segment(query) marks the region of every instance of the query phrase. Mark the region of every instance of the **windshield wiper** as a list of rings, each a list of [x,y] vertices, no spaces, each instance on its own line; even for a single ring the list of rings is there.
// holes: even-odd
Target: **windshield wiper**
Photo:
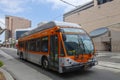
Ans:
[[[93,53],[93,50],[88,48],[86,44],[84,42],[85,52],[88,53]],[[91,43],[91,45],[92,45],[92,44]],[[89,44],[89,46],[90,46],[90,45]]]
[[[88,50],[88,54],[89,52],[90,54],[90,51],[86,45],[87,44],[83,44],[85,48],[85,49],[86,54]],[[87,50],[86,50],[86,49],[87,49]]]
[[[80,47],[82,51],[82,55],[85,51],[84,44],[81,38],[79,37],[78,41],[79,43],[79,49]],[[79,39],[80,39],[80,40],[79,41]]]

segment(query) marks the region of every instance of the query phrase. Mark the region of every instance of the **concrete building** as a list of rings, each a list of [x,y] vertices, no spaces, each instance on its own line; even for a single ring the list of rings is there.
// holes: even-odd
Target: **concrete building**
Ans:
[[[79,24],[85,29],[88,33],[96,29],[103,27],[108,27],[109,29],[108,33],[105,34],[95,38],[93,38],[95,45],[97,50],[105,50],[116,51],[120,51],[120,44],[116,44],[119,43],[120,43],[120,37],[118,37],[120,34],[120,0],[94,0],[84,5],[78,7],[73,10],[68,12],[64,14],[64,21],[69,22],[71,22]]]
[[[8,42],[8,41],[11,42],[14,40],[15,40],[15,30],[18,29],[24,29],[32,27],[31,26],[31,21],[30,20],[19,17],[13,16],[6,16],[5,19],[5,24],[7,31],[6,29],[5,36],[5,41]]]

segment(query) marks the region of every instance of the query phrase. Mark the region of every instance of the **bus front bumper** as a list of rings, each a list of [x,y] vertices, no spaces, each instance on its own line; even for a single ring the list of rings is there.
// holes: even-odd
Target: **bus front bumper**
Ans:
[[[86,70],[92,67],[93,66],[97,65],[98,63],[98,61],[90,61],[86,63],[75,64],[77,65],[65,66],[63,68],[63,72],[68,72],[78,70]]]

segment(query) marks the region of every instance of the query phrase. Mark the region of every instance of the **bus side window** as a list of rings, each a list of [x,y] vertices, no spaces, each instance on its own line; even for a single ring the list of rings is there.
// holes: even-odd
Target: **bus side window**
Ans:
[[[41,39],[36,39],[36,51],[41,51],[40,49],[41,45],[40,47],[41,43],[41,41],[40,43]]]
[[[31,39],[29,42],[29,50],[31,51],[32,50],[31,47]]]
[[[20,45],[22,49],[24,46],[24,42],[21,42],[21,45]]]
[[[34,51],[34,41],[32,39],[31,44],[31,51]]]
[[[34,44],[35,41],[34,40],[30,40],[30,46],[29,44],[30,48],[30,51],[35,51],[35,42]]]
[[[45,37],[41,38],[41,51],[44,52],[48,52],[48,37]]]
[[[30,50],[30,41],[28,41],[27,49]]]
[[[36,51],[36,40],[34,39],[32,44],[33,46],[33,51]]]

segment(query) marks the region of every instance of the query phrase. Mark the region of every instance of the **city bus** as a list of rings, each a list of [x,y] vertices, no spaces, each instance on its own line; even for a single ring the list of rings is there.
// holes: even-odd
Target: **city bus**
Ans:
[[[57,71],[60,73],[62,73],[77,70],[81,69],[84,70],[88,69],[97,64],[97,61],[95,57],[95,48],[93,43],[91,39],[85,30],[84,30],[77,24],[65,22],[58,22],[53,21],[49,22],[39,26],[36,28],[30,31],[23,34],[18,40],[18,46],[17,53],[20,59],[24,59],[42,66],[43,68],[48,70],[49,69],[56,71]]]

